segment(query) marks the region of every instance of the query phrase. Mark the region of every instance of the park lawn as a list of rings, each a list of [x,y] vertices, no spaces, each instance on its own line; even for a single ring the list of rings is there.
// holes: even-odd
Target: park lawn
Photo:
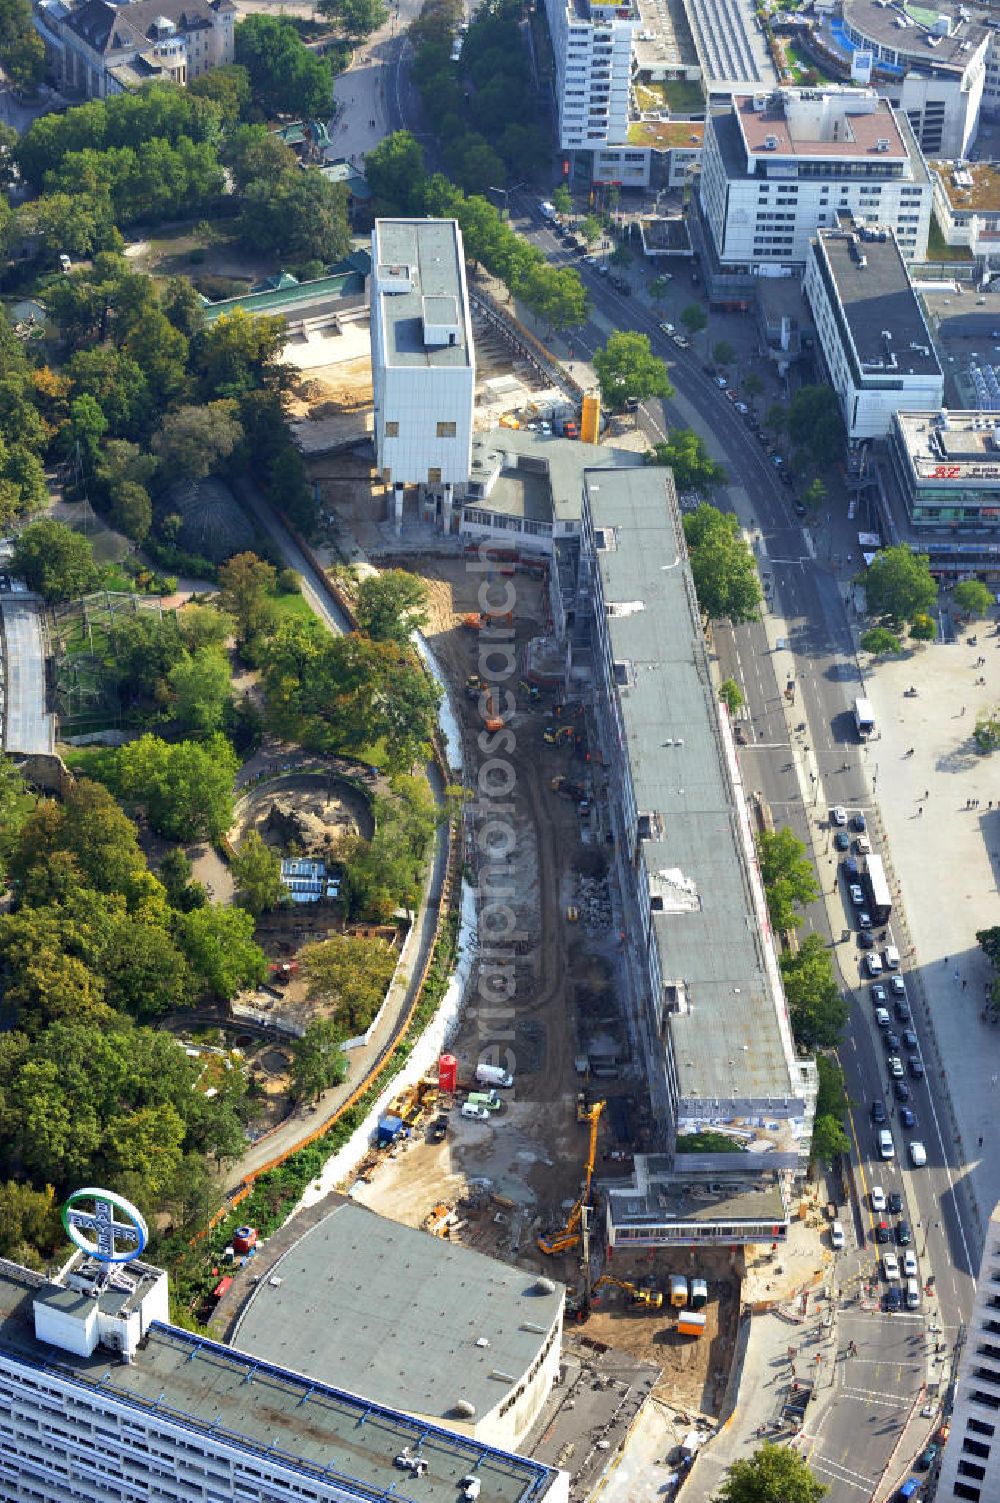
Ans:
[[[297,590],[289,593],[275,593],[270,598],[270,603],[274,611],[279,624],[288,621],[301,621],[306,622],[314,619],[312,609],[301,592]]]

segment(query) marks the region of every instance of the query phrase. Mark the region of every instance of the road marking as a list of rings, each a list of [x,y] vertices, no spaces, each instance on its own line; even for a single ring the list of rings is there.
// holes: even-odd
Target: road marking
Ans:
[[[822,1455],[817,1457],[810,1453],[809,1460],[810,1466],[820,1469],[826,1469],[836,1480],[865,1491],[870,1491],[877,1479],[867,1477],[863,1474],[848,1468],[842,1464]],[[856,1481],[851,1479],[861,1479]]]
[[[847,1397],[862,1399],[889,1407],[902,1408],[909,1408],[912,1402],[912,1398],[901,1398],[897,1395],[875,1391],[849,1387],[845,1385],[840,1388],[839,1392]]]

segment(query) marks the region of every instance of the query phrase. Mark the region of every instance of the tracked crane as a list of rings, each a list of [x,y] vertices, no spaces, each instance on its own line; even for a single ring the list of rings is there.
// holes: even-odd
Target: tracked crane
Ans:
[[[605,1107],[605,1101],[597,1101],[589,1108],[584,1117],[589,1123],[589,1143],[582,1191],[568,1214],[564,1227],[560,1231],[539,1238],[537,1244],[540,1250],[547,1255],[556,1255],[575,1247],[580,1240],[580,1225],[584,1206],[589,1204],[590,1190],[595,1163],[599,1123]]]

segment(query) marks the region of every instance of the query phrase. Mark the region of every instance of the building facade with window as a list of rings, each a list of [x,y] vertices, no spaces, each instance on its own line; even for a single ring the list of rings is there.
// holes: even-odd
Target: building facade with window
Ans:
[[[699,188],[702,223],[711,242],[712,260],[723,274],[771,275],[803,269],[811,238],[820,227],[836,225],[838,215],[846,212],[868,223],[891,226],[906,260],[925,260],[932,201],[932,183],[909,126],[874,90],[834,87],[819,89],[779,89],[770,94],[740,95],[708,115]]]
[[[960,1361],[949,1437],[944,1449],[935,1497],[942,1503],[993,1503],[1000,1495],[1000,1205],[994,1209],[987,1227],[973,1308]]]
[[[802,287],[813,317],[818,344],[831,385],[837,392],[850,442],[888,437],[894,413],[942,406],[944,387],[943,371],[902,254],[891,229],[869,229],[845,218],[837,229],[820,229],[812,243]]]
[[[419,219],[379,219],[372,233],[371,340],[376,463],[385,484],[392,487],[395,518],[401,523],[405,488],[419,486],[425,503],[433,506],[444,530],[450,532],[454,487],[469,481],[475,385],[475,359],[461,231],[455,220]]]
[[[49,63],[66,93],[101,99],[111,94],[130,91],[158,78],[183,85],[215,67],[233,63],[236,7],[232,0],[134,0],[131,4],[116,6],[104,0],[86,0],[81,4],[67,7],[62,0],[35,0],[34,23],[45,44]]]
[[[546,0],[545,9],[552,45],[559,146],[561,150],[593,152],[610,143],[625,143],[628,137],[633,34],[640,19],[635,0],[617,4],[586,0]]]

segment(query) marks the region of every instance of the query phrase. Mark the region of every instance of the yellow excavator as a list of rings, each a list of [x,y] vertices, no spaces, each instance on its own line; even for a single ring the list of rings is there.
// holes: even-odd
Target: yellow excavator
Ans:
[[[638,1284],[603,1274],[594,1285],[594,1292],[603,1285],[609,1285],[623,1289],[630,1294],[633,1305],[655,1310],[661,1309],[664,1301],[663,1293],[652,1280],[648,1283]]]
[[[580,1242],[580,1229],[583,1207],[589,1203],[591,1184],[595,1164],[599,1122],[605,1107],[605,1101],[598,1101],[589,1107],[584,1120],[589,1121],[589,1143],[582,1191],[568,1214],[565,1226],[558,1232],[538,1238],[537,1245],[542,1252],[548,1255],[554,1255],[570,1250]]]

